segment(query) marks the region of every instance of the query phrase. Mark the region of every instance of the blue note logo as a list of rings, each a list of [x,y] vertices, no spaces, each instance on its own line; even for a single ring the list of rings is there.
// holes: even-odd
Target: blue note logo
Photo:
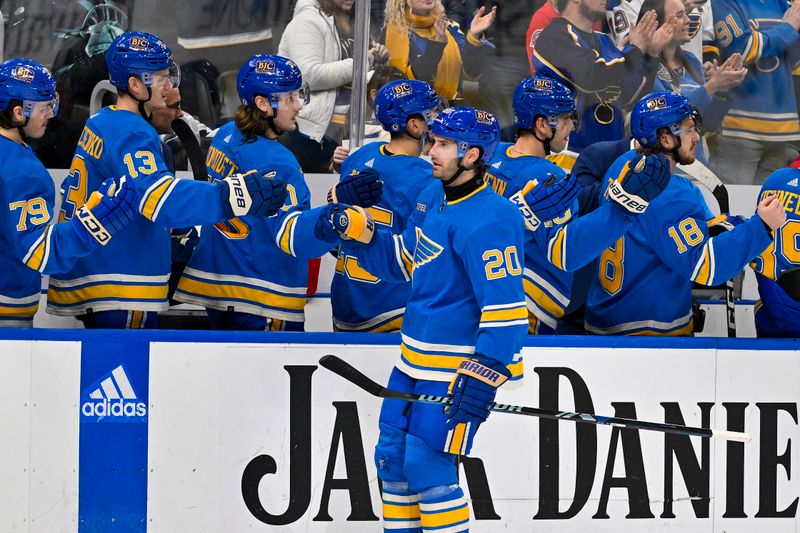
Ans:
[[[119,365],[108,374],[102,377],[83,392],[81,396],[81,417],[83,422],[91,421],[102,422],[137,422],[146,421],[147,413],[147,404],[139,400],[123,365]]]

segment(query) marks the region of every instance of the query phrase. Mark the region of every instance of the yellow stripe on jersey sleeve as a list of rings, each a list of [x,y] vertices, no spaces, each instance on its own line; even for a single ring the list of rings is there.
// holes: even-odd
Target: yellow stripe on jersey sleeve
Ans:
[[[696,267],[693,275],[691,279],[697,283],[703,285],[710,285],[714,276],[714,262],[715,260],[713,248],[713,242],[709,240],[703,247],[702,251],[702,255]]]
[[[565,262],[565,250],[567,225],[559,229],[549,243],[548,252],[548,260],[557,268],[563,270]]]
[[[293,244],[294,229],[300,214],[298,211],[289,215],[279,231],[278,235],[276,237],[276,241],[281,249],[281,250],[290,255],[294,256],[294,242]]]
[[[32,269],[41,272],[43,268],[46,248],[48,240],[47,237],[51,228],[48,228],[32,246],[32,251],[30,251],[24,261],[27,266]]]
[[[561,306],[546,293],[536,285],[527,279],[523,279],[524,290],[527,296],[539,307],[555,318],[561,318],[564,314],[564,307]]]
[[[515,308],[484,311],[481,315],[481,324],[489,322],[499,322],[522,319],[527,319],[527,308],[523,305]]]
[[[761,55],[761,45],[762,39],[760,33],[752,30],[750,39],[748,40],[748,44],[743,54],[744,60],[744,65],[747,66],[751,65],[759,59]]]
[[[142,201],[141,214],[149,220],[153,220],[155,218],[155,214],[157,207],[175,179],[169,177],[162,180],[160,184],[151,191]]]

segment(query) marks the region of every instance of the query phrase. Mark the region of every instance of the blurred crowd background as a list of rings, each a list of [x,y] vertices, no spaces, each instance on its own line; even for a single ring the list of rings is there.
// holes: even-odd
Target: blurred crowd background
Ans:
[[[592,141],[626,139],[625,115],[636,98],[653,90],[685,92],[704,116],[704,144],[700,158],[727,183],[759,184],[773,171],[794,161],[800,136],[793,71],[799,56],[795,43],[781,43],[769,29],[782,21],[800,28],[800,15],[784,1],[751,3],[745,0],[508,0],[501,2],[470,0],[374,0],[369,2],[368,89],[364,123],[367,136],[377,133],[370,125],[370,92],[392,78],[412,77],[429,81],[449,104],[465,104],[487,109],[499,118],[505,140],[513,140],[515,133],[511,96],[518,82],[543,67],[573,81],[578,91],[582,123],[567,152],[578,152]],[[297,61],[312,92],[312,102],[300,113],[300,131],[285,136],[281,141],[292,149],[306,172],[331,172],[342,157],[336,147],[347,143],[351,110],[355,24],[355,0],[167,0],[73,1],[1,1],[0,6],[4,20],[3,57],[29,57],[51,67],[57,78],[62,110],[35,149],[47,168],[68,168],[81,128],[91,112],[114,99],[101,85],[106,76],[103,54],[110,41],[124,29],[154,32],[172,48],[182,71],[180,94],[171,109],[197,119],[192,124],[202,146],[203,135],[229,120],[236,110],[235,76],[244,59],[255,53],[278,53]],[[611,42],[620,52],[620,69],[594,69],[594,64],[615,51],[601,50]],[[177,169],[188,168],[179,142],[174,143]],[[642,53],[629,55],[630,44],[637,44]],[[653,20],[643,14],[654,11]]]

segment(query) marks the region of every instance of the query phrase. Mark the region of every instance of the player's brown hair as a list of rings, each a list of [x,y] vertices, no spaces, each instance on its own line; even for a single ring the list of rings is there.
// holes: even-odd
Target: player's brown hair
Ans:
[[[243,133],[246,142],[250,142],[256,139],[257,135],[267,137],[266,133],[268,129],[267,114],[255,106],[249,106],[241,105],[237,111],[235,117],[235,122],[238,129]]]

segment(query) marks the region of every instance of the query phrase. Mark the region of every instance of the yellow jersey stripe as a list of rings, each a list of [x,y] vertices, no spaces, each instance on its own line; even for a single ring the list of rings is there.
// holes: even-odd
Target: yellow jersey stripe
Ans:
[[[707,245],[704,245],[702,254],[699,266],[692,280],[702,285],[708,285],[709,281],[711,268],[709,254],[709,249]]]
[[[565,237],[567,228],[566,226],[560,228],[551,240],[548,252],[548,260],[557,268],[564,270],[565,252],[564,248],[566,243]]]
[[[631,333],[626,333],[625,336],[691,336],[693,332],[693,320],[690,320],[688,324],[681,328],[669,332],[665,332],[653,329],[647,329]]]
[[[39,271],[42,266],[46,244],[46,234],[43,234],[38,244],[25,262],[28,267],[34,270]]]
[[[745,66],[752,65],[760,56],[760,49],[761,37],[759,32],[753,31],[749,40],[748,45],[743,55],[744,57],[744,62]]]
[[[167,178],[146,197],[143,203],[143,207],[140,213],[149,220],[154,220],[156,209],[163,196],[170,187],[175,178]]]
[[[523,283],[526,295],[539,307],[555,318],[560,319],[564,314],[564,307],[561,306],[546,293],[532,282],[527,279],[523,279]]]
[[[48,301],[54,304],[65,305],[73,305],[96,299],[115,299],[140,300],[167,299],[168,286],[165,282],[163,285],[135,285],[101,284],[78,289],[66,290],[57,289],[52,286],[48,289]]]
[[[387,503],[383,503],[383,517],[393,519],[418,520],[420,516],[419,506],[415,504],[409,505],[400,505]]]
[[[295,225],[299,214],[292,217],[285,223],[276,239],[282,251],[290,255],[294,255],[293,250],[293,234]]]
[[[23,307],[14,307],[4,306],[0,305],[0,317],[17,317],[28,318],[33,317],[36,313],[38,309],[38,303],[32,305]]]
[[[454,525],[469,520],[469,508],[467,502],[462,500],[457,500],[452,503],[459,506],[454,509],[447,511],[437,511],[425,512],[424,505],[420,507],[421,513],[421,520],[423,525],[423,529],[440,527]]]
[[[448,447],[445,451],[448,453],[459,455],[461,454],[461,449],[465,438],[466,430],[466,423],[460,423],[452,430],[452,436]]]
[[[233,299],[254,302],[276,308],[301,311],[305,308],[306,296],[288,296],[276,294],[265,290],[235,285],[209,283],[184,277],[179,282],[177,290],[216,299]]]
[[[480,323],[495,321],[503,321],[527,318],[527,309],[524,305],[519,307],[511,309],[505,309],[488,311],[484,311],[481,315]]]
[[[723,120],[723,128],[731,128],[768,134],[775,133],[797,133],[800,129],[800,123],[797,119],[783,120],[766,120],[727,115]]]

